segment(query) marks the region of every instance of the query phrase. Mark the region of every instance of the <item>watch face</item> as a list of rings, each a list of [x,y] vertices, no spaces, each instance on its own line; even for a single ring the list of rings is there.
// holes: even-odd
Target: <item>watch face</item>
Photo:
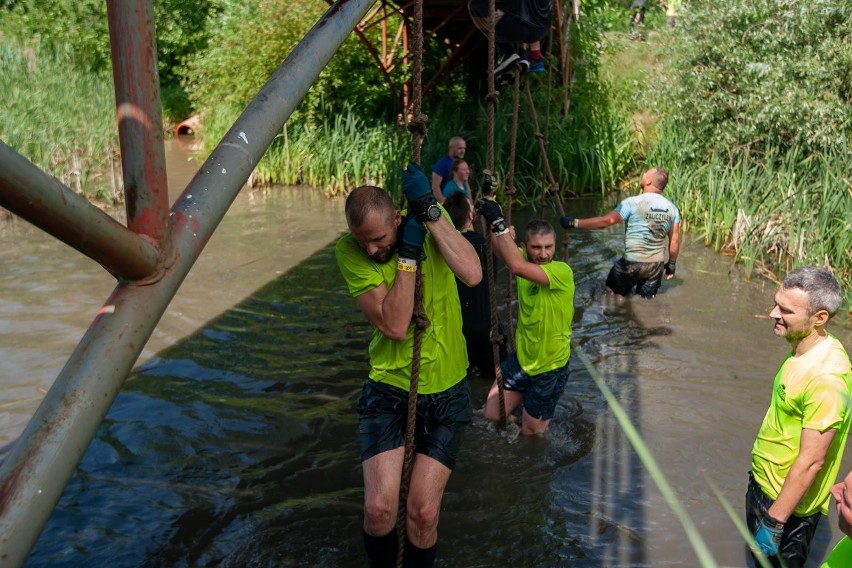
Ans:
[[[439,219],[441,215],[440,208],[436,205],[431,205],[427,210],[427,216],[428,220],[434,221]]]

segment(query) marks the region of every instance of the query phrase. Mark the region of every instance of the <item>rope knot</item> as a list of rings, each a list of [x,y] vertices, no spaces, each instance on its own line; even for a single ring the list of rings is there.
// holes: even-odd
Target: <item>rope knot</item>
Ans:
[[[414,134],[418,134],[423,137],[425,137],[427,132],[426,125],[428,118],[425,114],[420,113],[415,116],[413,114],[409,119],[407,127],[410,133]]]
[[[495,90],[487,94],[485,98],[486,102],[490,103],[492,102],[496,104],[496,103],[499,99],[499,91]]]

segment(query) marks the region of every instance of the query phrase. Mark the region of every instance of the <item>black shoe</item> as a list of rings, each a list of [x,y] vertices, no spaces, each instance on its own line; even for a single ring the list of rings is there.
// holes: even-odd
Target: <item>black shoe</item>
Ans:
[[[510,53],[498,57],[495,67],[494,71],[496,76],[503,72],[510,69],[513,65],[522,60],[520,58],[516,53]]]

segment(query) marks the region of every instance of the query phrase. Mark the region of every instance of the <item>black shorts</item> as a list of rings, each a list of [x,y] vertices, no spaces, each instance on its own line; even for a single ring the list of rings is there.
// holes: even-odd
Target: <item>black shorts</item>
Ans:
[[[533,376],[528,375],[521,367],[516,353],[511,353],[502,365],[501,370],[503,376],[504,387],[508,390],[524,393],[524,408],[529,415],[539,420],[549,420],[553,418],[560,397],[566,385],[570,373],[567,362],[561,367]]]
[[[432,457],[450,469],[454,467],[457,455],[460,448],[464,426],[472,420],[472,409],[469,384],[466,378],[444,392],[418,396],[415,429],[415,452]],[[361,460],[364,461],[380,453],[404,446],[407,418],[408,392],[398,388],[371,380],[366,380],[357,406],[361,444]]]
[[[801,568],[806,562],[811,542],[815,533],[819,521],[822,515],[818,512],[806,517],[791,516],[784,525],[779,551],[787,568]],[[764,493],[750,471],[746,499],[746,519],[748,528],[751,533],[755,534],[764,515],[774,501]],[[771,558],[770,562],[775,567],[780,566],[777,558]]]
[[[629,295],[635,287],[638,294],[644,298],[653,298],[659,289],[664,271],[664,262],[628,262],[622,257],[614,264],[609,273],[606,282],[607,287],[617,294],[625,296]]]

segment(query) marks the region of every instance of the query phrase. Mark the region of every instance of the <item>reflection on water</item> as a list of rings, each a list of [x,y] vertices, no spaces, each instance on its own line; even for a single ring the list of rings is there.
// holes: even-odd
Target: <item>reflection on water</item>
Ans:
[[[216,319],[197,314],[185,319],[197,328],[186,338],[176,330],[143,362],[117,398],[30,557],[30,566],[363,566],[361,535],[361,477],[355,406],[366,371],[370,327],[347,294],[328,245],[308,257],[307,230],[274,234],[305,194],[280,194],[267,196],[276,206],[249,214],[229,231],[237,251],[220,257],[210,245],[209,271],[194,291],[191,307],[230,299]],[[687,239],[677,275],[654,301],[617,299],[603,294],[601,282],[620,249],[620,231],[572,232],[571,259],[577,282],[574,348],[586,351],[641,433],[718,561],[723,565],[744,566],[742,541],[708,486],[712,481],[740,513],[752,441],[768,404],[772,378],[787,348],[764,319],[775,285],[744,281],[726,262]],[[466,433],[458,465],[445,494],[440,523],[439,565],[465,567],[530,566],[697,566],[684,533],[652,483],[587,372],[573,356],[571,378],[558,407],[551,431],[537,439],[520,438],[511,428],[501,432],[477,414]],[[284,272],[251,293],[227,292],[230,275],[264,263]],[[838,537],[833,516],[818,529],[812,566]],[[489,385],[473,379],[474,408],[481,409]],[[330,225],[342,226],[340,209],[310,214]],[[852,344],[849,326],[833,328],[847,347]],[[28,303],[54,321],[52,308]],[[51,287],[31,277],[33,288]],[[285,263],[301,253],[292,269]]]

